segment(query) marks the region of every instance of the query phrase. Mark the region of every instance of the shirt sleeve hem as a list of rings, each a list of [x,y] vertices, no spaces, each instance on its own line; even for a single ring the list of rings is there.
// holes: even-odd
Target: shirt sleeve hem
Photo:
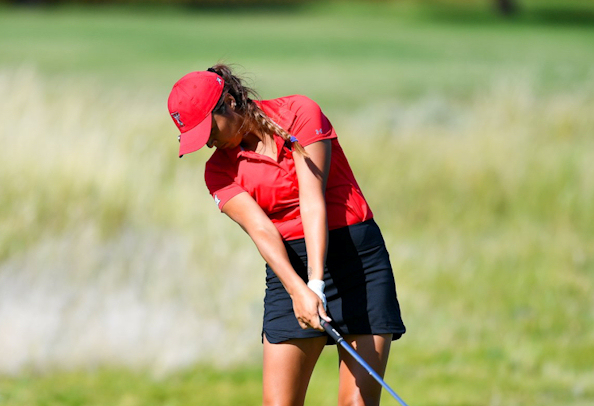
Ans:
[[[224,206],[230,199],[243,192],[246,191],[236,185],[230,185],[230,186],[220,189],[211,194],[220,211],[222,211]]]

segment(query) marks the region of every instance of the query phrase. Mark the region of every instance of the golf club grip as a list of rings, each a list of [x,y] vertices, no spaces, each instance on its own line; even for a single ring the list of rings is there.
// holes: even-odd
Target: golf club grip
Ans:
[[[320,319],[320,323],[328,335],[329,335],[337,342],[335,343],[339,343],[344,340],[344,339],[337,330],[334,329],[329,323],[322,319]]]

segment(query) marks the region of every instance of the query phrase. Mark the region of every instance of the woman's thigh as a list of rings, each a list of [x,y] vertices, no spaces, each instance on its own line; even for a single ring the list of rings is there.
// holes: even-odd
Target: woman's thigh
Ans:
[[[343,348],[338,346],[340,366],[339,406],[378,406],[381,393],[381,385]],[[345,335],[344,338],[357,352],[379,375],[383,377],[385,372],[392,339],[392,334],[382,334],[380,335]]]
[[[264,335],[263,368],[263,406],[299,406],[303,405],[308,384],[314,367],[328,339],[324,336],[314,338],[294,339],[277,344],[270,344]]]

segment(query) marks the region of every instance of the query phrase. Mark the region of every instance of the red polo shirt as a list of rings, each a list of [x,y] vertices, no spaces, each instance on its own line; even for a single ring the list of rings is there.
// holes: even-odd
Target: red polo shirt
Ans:
[[[290,145],[279,136],[274,136],[277,147],[277,160],[249,151],[245,151],[238,147],[234,149],[217,149],[206,164],[205,179],[208,188],[220,210],[233,196],[245,191],[250,194],[273,222],[285,240],[292,240],[304,237],[299,205],[298,182]],[[325,195],[328,219],[328,225],[330,230],[372,219],[373,215],[357,183],[331,124],[314,101],[304,96],[297,95],[258,102],[263,111],[274,121],[298,139],[303,147],[322,140],[331,140],[331,160]]]

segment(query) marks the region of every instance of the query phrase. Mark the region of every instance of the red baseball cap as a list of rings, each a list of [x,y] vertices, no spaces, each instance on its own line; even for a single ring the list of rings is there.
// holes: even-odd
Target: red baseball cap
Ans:
[[[179,138],[180,142],[179,156],[199,150],[207,143],[210,135],[212,120],[212,111],[221,97],[224,85],[224,80],[214,72],[204,71],[198,71],[189,73],[176,82],[168,98],[168,107],[171,117],[181,133]]]

